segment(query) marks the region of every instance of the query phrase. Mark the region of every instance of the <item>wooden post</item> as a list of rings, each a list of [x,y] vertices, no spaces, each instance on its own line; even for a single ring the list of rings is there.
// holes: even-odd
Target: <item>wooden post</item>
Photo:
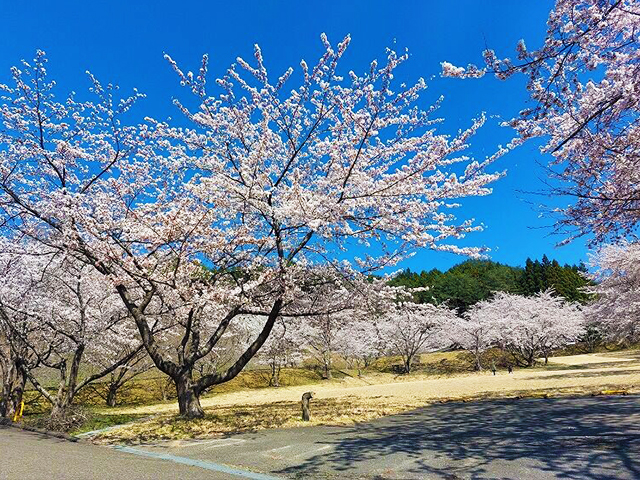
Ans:
[[[310,399],[314,397],[314,392],[307,392],[302,395],[302,420],[305,421],[309,421],[310,419],[310,410],[309,405]]]

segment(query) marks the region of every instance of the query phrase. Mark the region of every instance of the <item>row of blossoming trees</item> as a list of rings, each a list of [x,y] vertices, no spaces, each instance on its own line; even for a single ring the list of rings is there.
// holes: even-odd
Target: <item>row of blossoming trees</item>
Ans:
[[[400,358],[404,374],[411,372],[420,355],[425,352],[462,347],[473,355],[475,370],[481,370],[487,366],[482,363],[483,353],[492,348],[499,348],[508,353],[510,364],[526,367],[534,365],[539,358],[547,358],[554,350],[580,341],[586,332],[587,316],[580,305],[566,301],[550,290],[530,297],[497,292],[492,299],[480,302],[462,316],[445,305],[418,304],[397,298],[393,305],[381,311],[357,308],[330,315],[322,315],[311,319],[295,318],[277,323],[270,337],[256,357],[256,362],[270,369],[270,385],[278,387],[280,370],[288,366],[298,366],[309,360],[320,367],[324,378],[330,378],[335,359],[340,358],[352,370],[356,370],[359,375],[381,357],[390,356]],[[257,328],[257,319],[244,322],[244,338],[251,338],[251,331]]]
[[[579,334],[581,312],[547,292],[530,300],[502,294],[476,307],[467,319],[458,319],[446,307],[406,303],[408,294],[370,275],[397,263],[421,247],[473,256],[482,255],[483,248],[457,247],[455,240],[481,228],[471,220],[457,220],[453,213],[462,198],[491,194],[491,185],[503,175],[492,168],[505,149],[478,161],[469,157],[468,142],[485,121],[482,115],[452,137],[437,132],[436,104],[426,109],[419,97],[426,87],[422,78],[412,85],[393,81],[408,56],[389,51],[384,63],[373,62],[363,75],[341,70],[340,63],[351,39],[333,45],[322,35],[323,52],[313,67],[305,62],[275,78],[268,73],[258,46],[251,63],[239,58],[214,84],[208,83],[206,55],[196,73],[182,71],[174,60],[167,58],[191,98],[174,102],[183,115],[179,120],[134,122],[134,105],[142,94],[119,99],[116,88],[91,77],[91,98],[61,95],[46,73],[44,53],[12,70],[12,84],[0,86],[0,208],[2,233],[0,311],[4,415],[14,410],[27,380],[53,404],[53,415],[63,415],[78,391],[99,378],[113,378],[142,356],[174,382],[181,414],[190,419],[204,415],[198,398],[211,387],[233,379],[256,355],[299,350],[298,344],[277,345],[288,330],[306,334],[307,349],[325,357],[319,332],[337,316],[350,332],[347,356],[364,365],[373,337],[402,357],[407,371],[416,352],[451,340],[451,333],[458,332],[457,342],[475,352],[499,343],[526,364]],[[638,220],[638,20],[638,1],[593,2],[557,0],[544,46],[533,52],[520,45],[518,64],[486,53],[487,67],[456,68],[445,62],[444,74],[475,77],[491,71],[503,79],[521,72],[530,77],[529,87],[536,105],[509,123],[519,132],[514,145],[540,135],[549,139],[543,150],[554,155],[554,181],[576,201],[560,211],[559,227],[576,227],[578,234],[595,234],[594,242],[631,236]],[[623,262],[618,276],[605,267],[602,294],[622,298],[629,265]],[[39,366],[59,370],[59,387],[55,393],[40,385],[35,371]],[[618,312],[610,301],[603,310],[617,326]],[[94,364],[91,375],[80,375],[82,361]],[[230,345],[240,350],[229,357]],[[371,334],[371,319],[379,319]]]

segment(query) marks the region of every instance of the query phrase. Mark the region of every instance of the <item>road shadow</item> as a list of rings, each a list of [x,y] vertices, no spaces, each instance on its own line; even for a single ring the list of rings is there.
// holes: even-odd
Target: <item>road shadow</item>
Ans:
[[[514,478],[522,477],[496,475],[496,465],[524,459],[533,462],[540,471],[553,472],[557,478],[572,479],[595,478],[605,480],[622,478],[640,478],[640,397],[621,397],[503,400],[441,404],[359,425],[347,431],[335,432],[333,441],[323,442],[333,444],[332,452],[310,458],[302,464],[282,469],[278,473],[299,478],[315,478],[323,472],[331,471],[348,478],[360,473],[366,461],[376,463],[397,453],[411,461],[397,478]]]

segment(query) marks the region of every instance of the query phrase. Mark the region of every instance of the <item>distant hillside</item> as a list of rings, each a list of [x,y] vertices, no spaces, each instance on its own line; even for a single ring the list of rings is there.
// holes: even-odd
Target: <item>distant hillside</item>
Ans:
[[[450,307],[455,308],[461,313],[477,302],[489,298],[494,291],[502,291],[524,295],[531,295],[552,287],[558,294],[572,301],[585,302],[589,297],[579,290],[589,283],[581,273],[586,271],[584,265],[561,265],[555,260],[551,261],[544,255],[541,261],[527,259],[524,268],[511,266],[487,260],[469,260],[454,266],[445,272],[435,269],[418,273],[407,269],[394,278],[390,283],[397,286],[416,287],[429,287],[428,291],[415,293],[415,299],[422,303],[447,303]]]

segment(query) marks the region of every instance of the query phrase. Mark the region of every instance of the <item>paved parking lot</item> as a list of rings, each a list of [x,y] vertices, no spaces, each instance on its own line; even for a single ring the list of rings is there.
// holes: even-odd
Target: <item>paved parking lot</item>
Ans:
[[[253,478],[258,479],[282,478],[445,479],[488,478],[511,479],[640,479],[640,396],[550,399],[506,400],[439,404],[404,414],[387,417],[352,427],[311,427],[257,432],[206,440],[173,442],[117,449],[65,442],[5,428],[0,430],[0,479],[127,479]]]

